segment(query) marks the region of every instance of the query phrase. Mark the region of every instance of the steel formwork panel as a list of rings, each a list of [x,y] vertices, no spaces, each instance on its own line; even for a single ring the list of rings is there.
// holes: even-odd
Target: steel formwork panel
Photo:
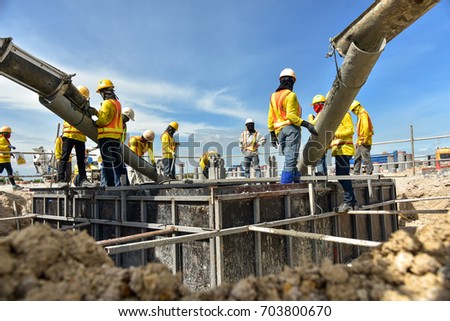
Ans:
[[[259,224],[297,231],[371,240],[382,240],[397,228],[392,217],[385,215],[324,215],[319,213],[330,213],[343,197],[340,185],[334,182],[317,183],[315,193],[315,215],[311,215],[307,184],[282,185],[278,184],[236,185],[183,188],[154,188],[147,190],[129,188],[115,191],[87,190],[76,194],[57,190],[42,193],[36,192],[33,201],[33,209],[42,219],[57,226],[72,226],[77,223],[90,222],[90,226],[82,227],[98,240],[137,234],[153,229],[163,229],[173,225],[177,231],[167,236],[157,236],[152,239],[164,241],[165,245],[143,247],[138,250],[130,250],[111,255],[119,266],[141,265],[150,262],[160,262],[169,266],[174,273],[181,272],[184,284],[193,290],[203,290],[224,282],[233,282],[250,275],[263,275],[279,273],[286,266],[296,266],[322,262],[325,256],[335,262],[348,262],[360,252],[358,246],[251,231],[242,227]],[[367,184],[354,183],[355,193],[359,202],[374,203],[390,199],[394,194],[394,185],[389,181],[373,183],[374,197],[367,198]],[[203,231],[225,231],[230,233],[214,233],[201,239],[194,237]],[[175,243],[169,241],[185,235],[186,240]],[[389,204],[391,209],[396,204]]]

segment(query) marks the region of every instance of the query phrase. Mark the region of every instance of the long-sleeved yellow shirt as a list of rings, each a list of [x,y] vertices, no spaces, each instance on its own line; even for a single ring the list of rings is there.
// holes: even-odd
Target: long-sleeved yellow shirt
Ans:
[[[357,131],[357,145],[367,145],[372,146],[372,138],[374,131],[373,125],[370,117],[367,111],[360,105],[353,110],[354,114],[358,117],[357,126],[356,125]]]
[[[173,158],[173,154],[175,153],[176,144],[174,138],[166,131],[161,135],[162,153],[162,158]]]
[[[10,163],[11,155],[10,153],[2,153],[2,151],[6,151],[9,152],[11,151],[10,144],[9,140],[2,134],[0,134],[0,163]]]
[[[58,162],[61,159],[62,155],[62,149],[63,141],[61,136],[59,136],[56,138],[55,145],[55,158]],[[68,162],[71,162],[72,158],[72,155],[70,155]]]
[[[66,121],[64,121],[63,126],[63,135],[61,136],[76,140],[84,142],[86,142],[86,136],[73,126],[71,125]]]
[[[334,135],[334,137],[331,143],[332,151],[332,156],[345,155],[349,156],[353,156],[355,152],[353,141],[353,137],[354,131],[353,123],[351,115],[347,112],[344,117]]]
[[[300,126],[303,120],[301,117],[301,107],[298,101],[297,97],[295,93],[287,89],[281,90],[272,94],[270,100],[268,116],[268,127],[269,131],[274,131],[277,135],[281,131],[284,126],[292,124],[296,126]]]
[[[123,126],[120,101],[109,99],[103,101],[100,109],[98,113],[98,118],[96,122],[98,129],[98,138],[112,138],[120,140],[123,133]]]
[[[147,153],[149,160],[152,165],[155,165],[156,163],[153,150],[153,142],[149,142],[141,139],[143,137],[141,136],[131,136],[129,140],[128,145],[130,149],[140,157],[141,157],[146,153]]]

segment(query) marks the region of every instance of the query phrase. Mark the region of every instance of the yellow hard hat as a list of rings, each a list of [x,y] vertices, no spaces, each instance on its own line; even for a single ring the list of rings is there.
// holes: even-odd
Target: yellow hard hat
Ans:
[[[78,86],[77,88],[80,93],[87,99],[89,99],[90,93],[87,87],[83,86]]]
[[[296,79],[296,75],[293,69],[289,68],[286,68],[282,70],[279,77],[280,79],[285,76],[289,76],[294,78],[295,79]]]
[[[108,79],[104,79],[99,82],[98,87],[96,92],[99,93],[100,91],[100,90],[111,87],[114,88],[114,86],[112,82]]]
[[[353,111],[356,107],[360,106],[360,102],[356,100],[354,100],[351,105],[349,109],[351,110],[349,111]]]
[[[152,142],[153,142],[155,137],[155,133],[151,130],[145,130],[142,135],[147,141]]]
[[[173,127],[175,130],[179,130],[178,129],[179,126],[177,122],[173,121],[171,122],[170,122],[169,126]]]
[[[8,126],[3,126],[0,128],[0,132],[3,133],[11,133],[12,131],[10,127]]]
[[[312,104],[310,105],[313,105],[317,103],[324,103],[326,99],[322,94],[318,94],[314,96],[312,100]]]

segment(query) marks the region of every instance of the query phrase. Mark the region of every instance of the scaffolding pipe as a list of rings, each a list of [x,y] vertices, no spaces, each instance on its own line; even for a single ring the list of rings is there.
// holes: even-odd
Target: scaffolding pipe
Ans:
[[[378,214],[382,215],[387,214],[439,214],[439,213],[443,214],[447,214],[449,210],[443,209],[432,209],[430,210],[360,210],[352,210],[341,214]]]
[[[315,165],[323,155],[340,123],[352,102],[365,82],[386,44],[409,26],[439,2],[439,0],[379,0],[374,3],[342,32],[331,40],[332,45],[340,55],[345,58],[329,93],[329,97],[326,102],[320,116],[315,126],[319,136],[311,135],[304,147],[298,167],[303,176],[307,174],[307,165]]]
[[[25,215],[14,217],[12,217],[0,218],[0,221],[7,221],[13,220],[30,219],[37,218],[38,214],[27,214]]]
[[[116,238],[98,241],[96,243],[99,245],[106,246],[119,243],[126,242],[138,239],[150,237],[163,235],[170,234],[176,231],[176,228],[172,227],[167,229],[155,231],[147,232]]]
[[[71,124],[92,140],[98,143],[97,134],[97,128],[92,119],[86,114],[89,107],[89,101],[78,90],[73,84],[71,79],[75,74],[69,75],[41,60],[35,57],[13,44],[12,38],[0,38],[0,74],[13,81],[35,92],[39,95],[39,102],[60,117]],[[163,181],[165,177],[157,174],[156,169],[149,163],[142,158],[138,156],[126,146],[121,144],[123,152],[124,162],[139,172],[156,182]]]
[[[383,243],[380,242],[364,240],[360,240],[347,238],[331,236],[322,234],[295,231],[261,227],[254,226],[250,226],[249,230],[257,232],[261,232],[271,234],[281,235],[319,240],[324,241],[339,243],[354,245],[359,246],[374,247],[378,246]]]

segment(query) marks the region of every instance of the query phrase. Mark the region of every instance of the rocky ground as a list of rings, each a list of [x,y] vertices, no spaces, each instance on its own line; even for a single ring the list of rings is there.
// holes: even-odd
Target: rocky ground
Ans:
[[[35,225],[17,232],[15,222],[7,227],[0,222],[0,231],[4,236],[0,240],[0,300],[7,300],[450,300],[450,216],[446,214],[430,215],[424,215],[401,218],[403,228],[391,235],[390,239],[379,247],[366,252],[349,265],[333,264],[327,260],[320,266],[311,265],[306,267],[291,269],[287,268],[280,274],[258,278],[250,277],[233,284],[225,284],[206,292],[192,293],[183,286],[179,276],[174,276],[165,265],[152,264],[142,267],[124,269],[116,267],[100,246],[86,233],[57,231],[43,225]],[[396,178],[398,198],[411,198],[449,195],[447,179],[443,177]],[[0,218],[15,215],[11,205],[16,201],[16,211],[19,215],[30,210],[28,206],[31,197],[27,192],[0,192],[1,201]],[[410,209],[449,208],[449,199],[434,201],[416,202],[403,205]]]

